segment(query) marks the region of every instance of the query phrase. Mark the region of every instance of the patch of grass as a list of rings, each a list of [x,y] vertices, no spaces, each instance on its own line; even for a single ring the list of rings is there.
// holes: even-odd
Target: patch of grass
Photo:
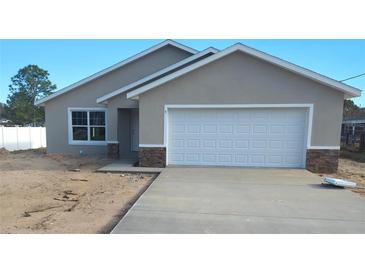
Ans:
[[[358,151],[352,151],[345,149],[341,149],[340,153],[340,157],[363,163],[365,163],[365,151],[362,152]]]

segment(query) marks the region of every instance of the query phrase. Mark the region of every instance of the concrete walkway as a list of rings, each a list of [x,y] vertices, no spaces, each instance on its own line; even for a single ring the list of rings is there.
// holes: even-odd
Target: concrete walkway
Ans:
[[[321,186],[321,178],[305,170],[285,169],[255,169],[233,168],[166,168],[149,188],[139,199],[111,233],[365,233],[365,198],[348,190]]]
[[[119,173],[123,172],[128,173],[159,173],[164,169],[162,168],[141,167],[135,167],[134,164],[137,161],[130,160],[126,159],[128,160],[122,160],[116,161],[101,168],[96,171],[99,172],[104,172]]]

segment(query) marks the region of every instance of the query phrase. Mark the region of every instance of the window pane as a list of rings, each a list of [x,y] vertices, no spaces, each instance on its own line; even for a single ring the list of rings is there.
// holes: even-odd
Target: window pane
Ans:
[[[90,127],[90,140],[97,141],[105,141],[105,127]]]
[[[85,111],[72,111],[72,125],[87,125],[87,112]]]
[[[73,127],[73,140],[80,140],[87,141],[88,139],[87,135],[88,135],[87,131],[87,127]]]
[[[105,112],[90,112],[90,125],[105,125]]]

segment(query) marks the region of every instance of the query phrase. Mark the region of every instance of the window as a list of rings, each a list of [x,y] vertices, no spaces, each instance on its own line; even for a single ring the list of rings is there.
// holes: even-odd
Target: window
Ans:
[[[106,138],[106,109],[69,109],[69,144],[105,144]]]

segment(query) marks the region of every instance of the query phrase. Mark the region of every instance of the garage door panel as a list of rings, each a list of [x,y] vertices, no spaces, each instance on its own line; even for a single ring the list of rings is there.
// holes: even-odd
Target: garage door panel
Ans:
[[[305,112],[291,111],[289,112],[288,112],[286,116],[287,120],[287,122],[297,123],[298,121],[300,122],[304,122],[306,120],[306,116]]]
[[[282,135],[281,136],[285,134],[285,125],[281,124],[273,124],[269,126],[269,134],[272,136],[276,135],[278,136]]]
[[[170,161],[172,162],[181,163],[179,162],[184,162],[184,153],[182,153],[170,152],[169,157]]]
[[[202,142],[202,148],[209,149],[215,149],[216,147],[216,140],[204,139]]]
[[[186,147],[187,149],[192,148],[200,148],[200,140],[198,139],[188,139],[186,143]]]
[[[250,134],[251,128],[249,124],[238,124],[236,127],[236,133],[239,134],[248,135]]]
[[[293,151],[299,151],[301,150],[303,146],[302,142],[296,139],[292,139],[294,140],[288,140],[286,143],[286,149],[291,151],[295,150]]]
[[[289,154],[285,156],[285,164],[289,165],[294,166],[301,160],[301,156],[296,154]]]
[[[217,119],[218,117],[217,121],[222,122],[230,122],[236,119],[236,115],[238,114],[233,111],[227,111],[223,112],[218,110],[216,111],[217,115]]]
[[[253,137],[260,137],[267,136],[267,125],[261,124],[255,124],[254,126],[253,124],[253,129],[252,133]]]
[[[221,149],[233,148],[233,140],[223,139],[224,140],[219,140],[219,144],[218,148]]]
[[[173,133],[185,133],[185,124],[181,124],[177,122],[171,127]]]
[[[266,142],[267,144],[266,140],[254,140],[250,142],[250,148],[253,149],[267,149],[267,146]]]
[[[179,109],[177,110],[169,110],[168,151],[168,163],[179,165],[201,165],[266,167],[304,167],[306,125],[306,111],[302,109],[226,109]]]
[[[294,136],[301,135],[304,133],[304,129],[302,125],[303,124],[294,124],[292,125],[287,125],[286,128],[286,134],[290,136]]]
[[[267,123],[270,118],[269,111],[265,110],[253,110],[249,113],[251,113],[251,122],[256,123]]]
[[[237,114],[237,118],[238,122],[244,123],[249,122],[250,122],[250,113],[248,112],[238,112]]]
[[[264,166],[265,164],[265,155],[261,154],[253,154],[249,155],[250,164],[256,166]]]
[[[240,140],[236,140],[235,143],[235,148],[238,149],[248,149],[249,147],[249,142],[250,141],[246,140],[238,139]]]
[[[203,163],[211,164],[215,164],[216,162],[216,154],[210,153],[206,153],[208,154],[203,154],[202,157]]]
[[[217,162],[220,163],[228,164],[232,163],[233,157],[233,155],[231,154],[218,154],[217,157]]]
[[[270,140],[269,143],[269,149],[274,150],[278,150],[283,149],[284,145],[284,141],[280,140]]]
[[[199,162],[200,160],[200,154],[196,153],[186,153],[185,155],[187,163],[188,162]]]
[[[247,164],[248,162],[248,155],[246,154],[239,154],[239,153],[235,155],[235,163],[239,165],[243,165],[243,166]]]
[[[278,121],[282,121],[285,122],[287,121],[288,113],[287,113],[280,111],[271,111],[270,114],[269,120],[274,123]]]
[[[215,124],[204,124],[203,127],[203,132],[201,133],[206,134],[216,134],[217,132],[218,126]]]
[[[283,155],[269,155],[267,158],[267,163],[270,165],[282,165],[283,161]]]
[[[228,134],[226,133],[231,134],[233,133],[233,128],[234,128],[233,124],[227,124],[223,122],[223,123],[219,125],[219,133]]]
[[[185,115],[185,120],[194,121],[201,121],[203,116],[203,113],[201,112],[186,112]]]
[[[176,139],[172,140],[172,146],[176,148],[184,148],[185,146],[185,140],[183,139]]]
[[[187,129],[186,132],[189,133],[201,133],[201,125],[197,124],[188,124],[186,128]]]

